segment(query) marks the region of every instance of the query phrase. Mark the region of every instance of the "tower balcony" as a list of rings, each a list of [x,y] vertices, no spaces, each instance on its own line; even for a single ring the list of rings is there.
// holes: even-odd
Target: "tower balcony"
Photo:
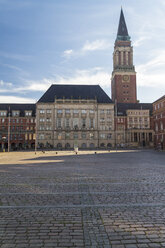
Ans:
[[[135,71],[135,67],[133,66],[132,66],[118,65],[116,66],[114,66],[114,71]]]

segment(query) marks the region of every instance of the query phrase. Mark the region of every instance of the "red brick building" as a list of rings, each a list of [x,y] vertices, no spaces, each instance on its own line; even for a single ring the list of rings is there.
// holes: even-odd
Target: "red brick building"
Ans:
[[[35,104],[0,104],[0,150],[7,149],[8,149],[8,142],[11,150],[29,149],[34,148],[35,144]]]
[[[113,59],[113,68],[111,84],[111,91],[112,99],[113,101],[117,101],[117,103],[137,103],[136,88],[136,75],[135,68],[133,64],[133,49],[131,45],[131,42],[130,37],[128,34],[127,28],[122,9],[121,11],[118,30],[114,48]]]
[[[163,96],[153,103],[153,112],[154,130],[155,130],[154,143],[156,149],[164,149],[165,151],[165,95]]]

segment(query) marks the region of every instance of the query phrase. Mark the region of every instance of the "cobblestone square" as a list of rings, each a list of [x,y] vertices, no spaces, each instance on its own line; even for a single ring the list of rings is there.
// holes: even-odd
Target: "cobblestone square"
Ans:
[[[43,153],[39,152],[35,155],[34,152],[26,152],[0,153],[0,247],[3,248],[61,247],[65,248],[69,247],[86,248],[94,247],[113,248],[130,248],[165,247],[165,153],[148,150],[124,151],[98,152],[79,152],[77,155],[72,152],[47,152]]]

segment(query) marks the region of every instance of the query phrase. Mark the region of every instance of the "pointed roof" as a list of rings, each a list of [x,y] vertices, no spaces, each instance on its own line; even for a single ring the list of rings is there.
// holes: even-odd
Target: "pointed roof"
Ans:
[[[124,40],[124,41],[126,40],[130,40],[130,36],[129,36],[125,20],[122,8],[121,9],[120,18],[119,23],[117,35],[117,40]]]

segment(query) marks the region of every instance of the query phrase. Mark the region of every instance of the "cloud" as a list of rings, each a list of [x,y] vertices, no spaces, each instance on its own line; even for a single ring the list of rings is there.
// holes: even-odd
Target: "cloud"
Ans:
[[[77,84],[90,85],[94,85],[98,84],[103,87],[109,87],[110,85],[110,74],[102,69],[103,68],[95,67],[97,68],[92,68],[89,70],[76,70],[74,74],[71,76],[70,77],[56,76],[56,78],[52,79],[46,79],[46,78],[37,82],[38,81],[31,81],[31,85],[27,88],[26,89],[34,91],[39,91],[37,90],[43,91],[47,90],[48,87],[52,84],[74,84],[79,85]]]
[[[1,65],[10,69],[18,72],[20,76],[24,77],[27,76],[25,77],[29,76],[29,73],[21,68],[17,66],[9,64],[3,64]]]
[[[37,102],[35,100],[30,98],[26,98],[14,96],[9,95],[5,96],[0,95],[0,103],[33,103]]]
[[[82,48],[83,51],[92,51],[101,50],[105,50],[110,48],[110,43],[108,41],[104,40],[97,40],[90,42],[88,41],[87,40]]]
[[[137,47],[141,46],[144,42],[145,41],[151,39],[151,37],[147,36],[149,37],[146,36],[142,36],[144,37],[141,37],[135,41],[133,43],[133,47]]]
[[[103,40],[97,40],[91,41],[91,42],[87,40],[81,48],[76,50],[70,49],[64,51],[62,55],[63,57],[68,58],[73,57],[71,56],[77,57],[84,56],[86,53],[96,51],[94,52],[101,50],[106,50],[110,48],[111,47],[111,43],[110,45],[109,41],[105,40],[101,39]]]
[[[165,70],[164,72],[165,64],[165,50],[161,50],[158,52],[159,51],[151,52],[155,55],[151,60],[144,64],[140,65],[136,67],[138,80],[138,85],[141,86],[146,86],[158,88],[156,87],[162,87],[162,90],[165,90]]]
[[[69,57],[73,54],[73,50],[71,49],[69,50],[65,50],[63,53],[64,58],[65,57]]]
[[[12,89],[13,84],[9,82],[6,82],[2,80],[0,80],[0,92],[3,93],[1,92],[5,93],[6,92],[10,92]]]
[[[12,86],[12,83],[6,82],[5,82],[2,80],[0,80],[0,85],[1,87],[6,86]]]
[[[30,61],[33,57],[31,55],[17,54],[13,54],[0,51],[0,57],[4,57],[8,59],[16,60],[23,61]]]
[[[62,77],[58,76],[55,81],[56,81],[57,84],[81,84],[94,85],[99,84],[104,87],[105,86],[110,85],[110,75],[109,73],[105,71],[101,68],[96,67],[89,70],[76,70],[74,74],[70,77]]]
[[[44,92],[53,84],[75,84],[94,85],[98,84],[103,87],[110,87],[110,74],[99,67],[95,67],[88,70],[76,70],[71,77],[66,77],[58,75],[54,78],[44,78],[40,80],[29,80],[24,82],[24,86],[22,87],[15,87],[12,91],[12,92],[19,93],[23,93],[28,91],[31,92]]]

